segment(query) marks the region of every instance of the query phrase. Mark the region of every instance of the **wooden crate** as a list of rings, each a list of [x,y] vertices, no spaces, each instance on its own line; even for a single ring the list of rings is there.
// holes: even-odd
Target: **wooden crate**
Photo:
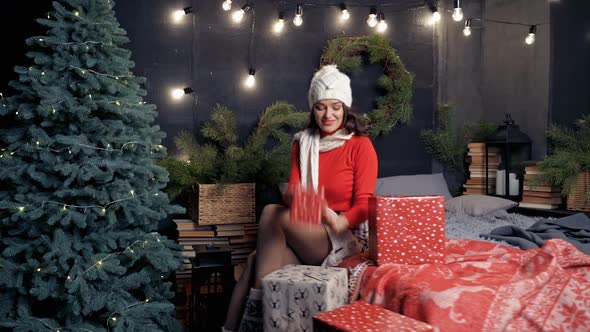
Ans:
[[[575,182],[567,198],[567,207],[569,210],[584,211],[590,211],[590,199],[588,199],[588,194],[590,191],[590,173],[587,172],[578,174]]]
[[[189,198],[189,214],[194,221],[199,225],[207,225],[245,223],[251,223],[255,222],[255,183],[225,184],[221,185],[213,184],[197,184],[193,185],[193,191]]]

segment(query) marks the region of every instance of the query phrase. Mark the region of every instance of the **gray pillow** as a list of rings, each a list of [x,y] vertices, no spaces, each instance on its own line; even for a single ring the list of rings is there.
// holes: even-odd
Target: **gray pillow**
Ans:
[[[449,191],[447,184],[442,173],[438,173],[434,174],[429,174],[407,175],[378,178],[374,195],[381,196],[400,195],[404,196],[415,195],[435,195],[444,196],[446,201],[450,200],[452,196]]]
[[[501,198],[492,196],[480,195],[464,195],[453,198],[445,203],[445,209],[450,212],[467,214],[473,216],[479,216],[491,214],[506,210],[516,206],[518,203],[511,200]]]

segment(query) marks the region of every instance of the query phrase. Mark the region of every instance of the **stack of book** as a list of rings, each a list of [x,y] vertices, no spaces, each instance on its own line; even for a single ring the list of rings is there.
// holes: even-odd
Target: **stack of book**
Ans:
[[[232,251],[232,264],[238,264],[245,263],[249,254],[255,250],[258,227],[256,223],[238,224],[222,224],[206,226],[200,226],[191,219],[174,219],[179,231],[179,243],[182,247],[182,251],[183,263],[181,267],[176,273],[177,280],[182,279],[190,279],[191,273],[191,259],[195,257],[194,245],[203,245],[214,246],[229,245]]]
[[[496,173],[500,163],[500,156],[496,147],[488,147],[488,153],[487,157],[488,163],[488,186],[486,191],[486,173],[485,150],[485,143],[469,143],[468,146],[467,160],[469,172],[469,177],[464,185],[464,194],[475,194],[484,195],[488,193],[495,193]]]
[[[249,223],[245,224],[230,224],[216,225],[216,236],[219,238],[227,238],[231,249],[232,264],[236,264],[245,263],[249,254],[251,254],[256,248],[256,242],[258,227],[256,223]]]
[[[215,229],[211,226],[199,226],[190,219],[172,219],[177,224],[177,228],[179,232],[179,243],[182,248],[182,255],[183,263],[178,271],[176,271],[176,276],[177,280],[190,279],[191,275],[191,259],[195,257],[195,252],[192,247],[193,245],[202,244],[214,245],[225,244],[229,244],[227,239],[224,241],[215,237]]]
[[[549,184],[545,183],[536,184],[532,182],[541,172],[538,165],[525,166],[525,171],[523,187],[523,196],[522,200],[519,204],[520,207],[543,209],[554,209],[559,208],[562,203],[561,193],[560,189]]]
[[[191,293],[191,277],[192,265],[191,260],[195,257],[196,253],[193,246],[197,245],[218,246],[229,246],[231,249],[231,254],[232,262],[235,266],[235,277],[238,278],[243,270],[249,254],[255,250],[258,227],[257,223],[239,224],[222,224],[206,226],[200,226],[191,219],[172,219],[177,225],[179,233],[179,243],[182,248],[182,265],[176,272],[176,294],[183,294],[182,298],[189,300],[187,296]],[[188,302],[176,305],[177,318],[186,324],[188,317]]]

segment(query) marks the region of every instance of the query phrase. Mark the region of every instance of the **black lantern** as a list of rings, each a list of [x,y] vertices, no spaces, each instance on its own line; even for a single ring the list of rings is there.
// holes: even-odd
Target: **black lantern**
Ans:
[[[195,257],[192,262],[192,270],[190,310],[190,331],[219,331],[224,321],[229,303],[235,283],[234,274],[234,267],[231,262],[231,251],[229,246],[218,246],[196,245],[192,247],[196,253]]]
[[[507,113],[504,122],[485,142],[485,186],[486,194],[497,196],[512,200],[519,201],[522,196],[522,189],[524,169],[524,162],[530,160],[532,150],[530,137],[520,131],[519,126],[515,124],[510,113]],[[499,164],[492,164],[489,160],[499,160]],[[494,154],[497,154],[498,159],[494,159]]]

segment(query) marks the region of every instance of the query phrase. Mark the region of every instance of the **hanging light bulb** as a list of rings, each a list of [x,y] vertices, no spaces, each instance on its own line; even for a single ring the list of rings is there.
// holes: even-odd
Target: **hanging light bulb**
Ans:
[[[347,9],[346,5],[343,2],[341,5],[340,3],[341,14],[341,18],[340,16],[341,21],[345,21],[349,20],[350,16],[350,14],[348,10]]]
[[[239,23],[242,21],[243,17],[245,14],[250,8],[250,6],[246,4],[241,9],[237,10],[232,14],[232,18],[235,23]]]
[[[529,45],[533,44],[535,41],[536,25],[532,25],[529,30],[529,33],[525,39],[525,43]]]
[[[432,24],[436,24],[441,21],[441,16],[436,6],[432,6],[431,8],[432,12],[432,18],[431,22]]]
[[[232,1],[230,0],[225,0],[222,5],[222,7],[224,11],[228,11],[231,10],[232,5]]]
[[[244,83],[246,87],[250,88],[254,87],[255,83],[255,70],[254,68],[250,68],[249,70],[249,74]]]
[[[377,32],[382,33],[384,33],[387,29],[387,24],[383,13],[380,13],[379,15],[377,27]]]
[[[182,98],[183,96],[194,92],[194,91],[191,87],[187,87],[183,89],[178,88],[174,89],[171,91],[171,95],[173,99],[178,100]]]
[[[454,8],[452,16],[453,20],[458,22],[462,20],[464,16],[463,13],[461,6],[460,0],[454,0]]]
[[[471,19],[467,19],[465,22],[465,26],[463,30],[463,32],[464,36],[470,36],[471,34]]]
[[[368,27],[374,28],[377,24],[378,23],[377,16],[377,10],[375,7],[371,7],[369,17],[368,15],[367,24],[370,26]]]
[[[279,13],[279,17],[273,28],[274,32],[278,34],[281,33],[284,27],[284,12]]]
[[[297,5],[296,10],[296,14],[293,20],[294,25],[297,26],[301,26],[303,22],[302,16],[303,12],[302,5]]]
[[[177,10],[172,13],[172,17],[174,22],[176,23],[180,23],[186,15],[190,14],[193,10],[192,7],[185,7],[187,8]]]

